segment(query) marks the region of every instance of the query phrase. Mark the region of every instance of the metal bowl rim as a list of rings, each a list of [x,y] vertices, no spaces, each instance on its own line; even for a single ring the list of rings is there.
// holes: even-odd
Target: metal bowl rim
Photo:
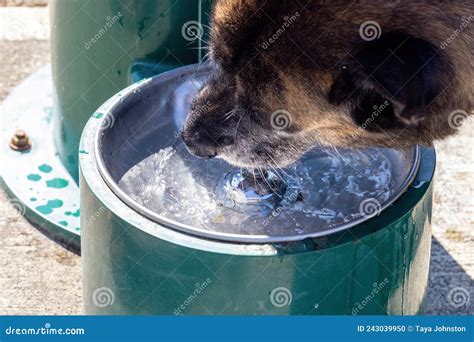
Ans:
[[[321,232],[316,232],[298,235],[272,237],[267,235],[250,235],[223,233],[215,232],[181,223],[158,214],[139,204],[125,193],[118,185],[110,174],[103,160],[101,150],[101,133],[100,124],[95,134],[94,149],[99,173],[112,192],[123,202],[137,212],[143,215],[154,222],[175,230],[189,234],[198,237],[227,242],[260,244],[292,242],[299,241],[311,238],[316,238],[330,235],[356,226],[373,218],[373,216],[364,216],[345,224],[339,225]],[[115,95],[103,104],[96,112],[104,114],[103,120],[115,120],[107,117],[114,115],[112,113],[121,106],[120,100],[129,96],[138,88],[151,86],[157,82],[163,82],[181,75],[195,73],[200,64],[194,64],[172,70],[156,76],[143,80],[131,85],[120,92],[121,96]],[[382,214],[384,210],[395,202],[406,190],[416,177],[420,162],[420,149],[417,145],[412,148],[414,155],[412,166],[399,191],[392,196],[381,208],[380,213]],[[204,67],[199,72],[204,72],[208,69]]]

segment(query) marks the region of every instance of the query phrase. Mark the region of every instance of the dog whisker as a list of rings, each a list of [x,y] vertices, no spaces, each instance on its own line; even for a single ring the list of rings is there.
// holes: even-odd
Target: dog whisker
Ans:
[[[234,138],[236,138],[237,137],[238,129],[240,123],[243,117],[243,115],[240,115],[240,117],[236,125],[235,131],[234,134]]]
[[[231,118],[236,112],[236,111],[237,110],[233,109],[223,115],[224,117],[223,122],[224,122]]]

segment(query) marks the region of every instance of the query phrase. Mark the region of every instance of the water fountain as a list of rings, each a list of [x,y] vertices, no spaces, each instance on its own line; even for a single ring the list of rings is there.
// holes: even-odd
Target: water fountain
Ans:
[[[86,125],[80,146],[82,229],[82,248],[87,313],[158,314],[185,313],[190,314],[304,314],[353,313],[363,299],[375,289],[374,300],[364,305],[363,313],[413,314],[421,311],[427,282],[430,241],[431,178],[434,170],[434,153],[432,149],[415,147],[405,151],[386,149],[347,150],[313,149],[295,164],[285,169],[249,170],[235,169],[220,159],[202,160],[189,154],[180,139],[179,134],[193,97],[207,74],[206,67],[193,65],[175,70],[135,84],[120,92],[99,108]],[[114,302],[106,307],[95,305],[96,292],[104,288],[113,294]]]

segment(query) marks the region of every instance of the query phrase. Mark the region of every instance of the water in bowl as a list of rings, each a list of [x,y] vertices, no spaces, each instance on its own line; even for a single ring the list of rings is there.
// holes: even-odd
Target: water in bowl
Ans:
[[[392,178],[391,158],[381,149],[350,150],[344,149],[314,149],[292,166],[284,169],[267,169],[262,177],[259,172],[253,173],[248,171],[236,169],[219,159],[203,160],[190,155],[182,143],[178,142],[142,160],[126,172],[119,182],[119,186],[138,203],[157,214],[178,223],[209,231],[231,234],[281,236],[315,233],[348,223],[365,215],[375,215],[391,197],[393,190],[400,186]]]

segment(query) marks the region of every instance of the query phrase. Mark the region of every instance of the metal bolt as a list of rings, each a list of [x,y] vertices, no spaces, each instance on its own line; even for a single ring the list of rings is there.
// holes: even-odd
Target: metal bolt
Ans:
[[[12,138],[10,142],[10,148],[16,151],[25,151],[30,149],[31,147],[31,143],[29,137],[24,130],[17,130]]]

